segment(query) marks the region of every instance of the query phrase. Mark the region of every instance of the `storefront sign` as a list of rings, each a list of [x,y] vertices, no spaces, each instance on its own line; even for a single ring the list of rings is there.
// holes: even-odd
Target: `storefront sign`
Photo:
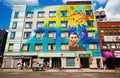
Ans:
[[[102,51],[102,53],[103,57],[108,58],[114,58],[115,56],[113,52],[111,51]]]
[[[120,51],[115,51],[114,53],[115,57],[120,57]]]

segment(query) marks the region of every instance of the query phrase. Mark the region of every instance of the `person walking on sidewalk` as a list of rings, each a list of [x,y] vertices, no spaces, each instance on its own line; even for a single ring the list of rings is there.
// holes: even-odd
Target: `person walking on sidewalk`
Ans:
[[[82,71],[82,64],[80,62],[79,69],[80,70]]]

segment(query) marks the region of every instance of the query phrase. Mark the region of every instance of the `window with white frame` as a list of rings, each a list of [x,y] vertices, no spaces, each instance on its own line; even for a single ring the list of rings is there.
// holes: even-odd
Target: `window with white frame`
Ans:
[[[56,33],[54,32],[49,32],[48,34],[49,38],[56,38]]]
[[[61,17],[67,17],[67,11],[61,11]]]
[[[8,51],[11,52],[13,51],[13,44],[11,42],[8,47]]]
[[[55,17],[56,15],[56,11],[50,11],[49,13],[49,17]]]
[[[56,27],[56,22],[54,21],[50,21],[49,23],[49,27],[52,28]]]
[[[19,14],[19,12],[15,12],[14,14],[14,18],[18,18]]]
[[[40,11],[39,13],[38,11],[38,17],[40,18],[44,18],[45,16],[45,12],[44,11]]]
[[[31,34],[31,32],[24,32],[24,39],[26,39],[30,38]]]
[[[27,12],[26,15],[27,18],[32,18],[33,16],[33,12]]]
[[[90,43],[89,46],[90,50],[97,50],[98,48],[97,49],[97,44],[93,43]]]
[[[32,28],[32,22],[26,22],[25,28]]]
[[[44,27],[44,21],[38,21],[37,24],[37,28],[41,28]]]
[[[89,32],[88,33],[88,37],[91,38],[95,38],[95,32],[91,32],[93,31]]]
[[[35,51],[41,51],[42,49],[42,44],[35,44]]]
[[[61,28],[67,28],[67,26],[68,22],[66,21],[61,21]]]
[[[29,44],[23,44],[22,51],[27,51],[25,52],[29,51]]]
[[[15,20],[12,24],[12,28],[15,29],[17,26],[17,22]]]
[[[48,44],[48,51],[55,51],[56,47],[56,45],[54,44]]]
[[[69,45],[67,44],[61,44],[61,51],[68,51],[69,49]]]
[[[43,32],[36,32],[36,38],[39,39],[43,38]]]
[[[15,37],[16,32],[11,32],[10,39],[14,39]]]
[[[61,32],[61,38],[68,38],[68,32]]]

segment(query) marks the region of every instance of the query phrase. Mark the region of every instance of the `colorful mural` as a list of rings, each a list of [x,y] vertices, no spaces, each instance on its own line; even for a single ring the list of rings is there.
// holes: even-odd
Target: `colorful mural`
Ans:
[[[76,42],[73,43],[76,43],[76,46],[80,46],[79,49],[75,49],[70,51],[78,51],[76,50],[83,51],[90,51],[89,43],[90,44],[94,44],[94,42],[97,46],[97,50],[95,50],[92,52],[93,56],[101,56],[100,48],[99,43],[98,32],[96,22],[96,18],[95,20],[94,15],[91,11],[92,9],[93,8],[89,5],[64,5],[62,6],[54,6],[54,9],[53,6],[47,6],[31,7],[27,7],[26,13],[29,12],[33,12],[46,11],[50,10],[50,11],[56,11],[55,17],[48,17],[46,19],[46,15],[45,14],[44,22],[44,26],[45,27],[36,29],[33,31],[36,35],[37,32],[44,32],[43,38],[41,39],[36,39],[35,35],[25,42],[26,43],[30,43],[30,47],[34,47],[35,43],[41,43],[43,47],[42,50],[42,52],[46,52],[48,51],[48,47],[47,49],[49,43],[53,43],[57,46],[56,48],[56,52],[60,52],[61,50],[61,44],[70,44],[70,37],[74,39],[76,38]],[[48,33],[50,32],[54,32],[56,33],[56,37],[52,39],[48,37]],[[61,32],[66,32],[68,33],[68,37],[64,38],[61,38]],[[92,37],[88,37],[88,33],[90,32],[94,32],[95,33],[95,37],[91,38]],[[53,22],[56,26],[52,28],[49,27],[50,22]],[[61,22],[65,22],[66,27],[61,27]],[[34,48],[33,48],[29,50],[31,51],[29,52],[34,52]],[[71,32],[73,34],[71,35],[75,37],[72,37],[70,36]],[[88,14],[87,11],[91,13]],[[60,13],[63,12],[62,14]],[[51,10],[49,9],[51,8]],[[31,43],[32,41],[32,45]],[[62,15],[64,16],[61,16]]]

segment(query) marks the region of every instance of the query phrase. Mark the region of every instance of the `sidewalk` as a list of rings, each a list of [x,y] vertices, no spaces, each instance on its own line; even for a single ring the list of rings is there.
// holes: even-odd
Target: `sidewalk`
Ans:
[[[82,69],[82,71],[77,69],[61,69],[63,70],[55,69],[50,69],[42,72],[86,72],[91,73],[89,72],[95,73],[93,72],[102,73],[120,73],[120,70],[119,72],[115,72],[115,70],[111,70],[97,69]],[[0,69],[0,72],[35,72],[33,71],[31,70],[33,69],[25,70],[20,70],[20,71],[16,69]]]
[[[77,69],[66,69],[58,70],[50,69],[45,72],[94,72],[92,73],[97,72],[102,72],[111,73],[115,73],[115,70],[110,70],[98,69],[82,69],[82,71]]]

